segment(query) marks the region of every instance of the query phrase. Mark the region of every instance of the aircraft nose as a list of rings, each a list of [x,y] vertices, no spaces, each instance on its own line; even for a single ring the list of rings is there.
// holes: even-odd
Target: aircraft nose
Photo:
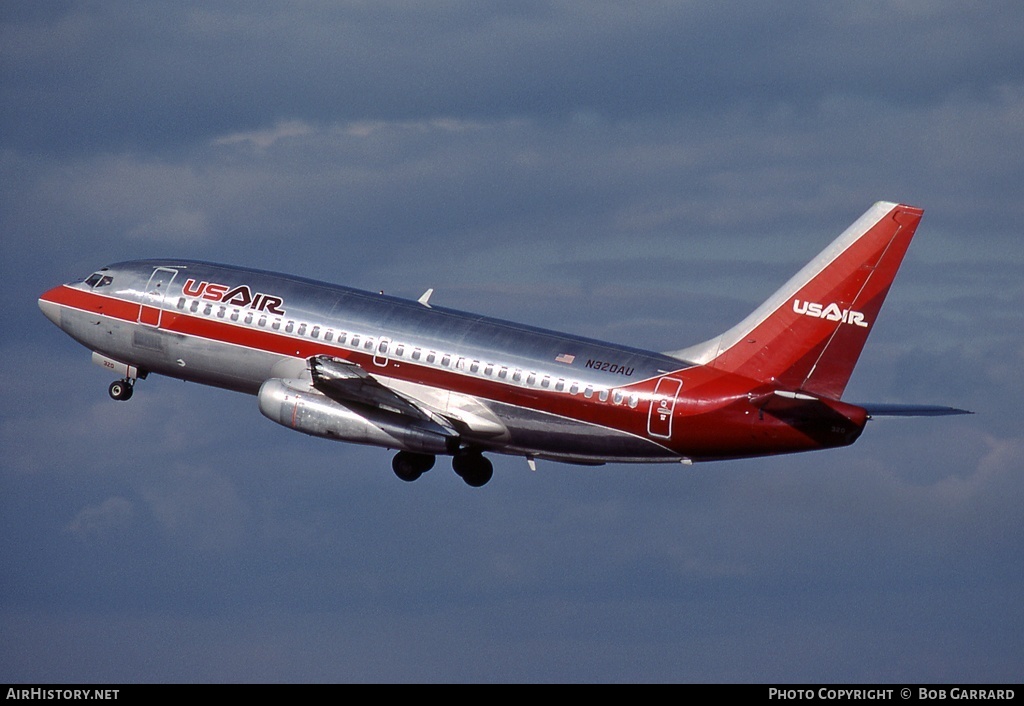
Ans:
[[[61,306],[47,298],[50,292],[42,294],[38,301],[39,306],[45,316],[56,325],[59,327],[61,326]]]

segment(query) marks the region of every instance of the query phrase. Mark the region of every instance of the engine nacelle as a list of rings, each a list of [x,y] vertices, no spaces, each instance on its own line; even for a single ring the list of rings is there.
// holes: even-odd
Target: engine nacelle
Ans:
[[[439,454],[452,453],[458,446],[458,439],[435,423],[368,407],[355,405],[351,408],[328,397],[314,388],[309,381],[273,378],[263,383],[258,394],[259,407],[262,414],[276,423],[311,435],[338,440],[426,454]]]

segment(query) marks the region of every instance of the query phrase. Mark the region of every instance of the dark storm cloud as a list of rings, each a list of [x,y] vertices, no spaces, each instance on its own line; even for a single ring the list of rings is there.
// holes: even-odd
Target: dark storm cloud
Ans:
[[[0,671],[22,680],[605,680],[1013,680],[1024,653],[1019,598],[1024,449],[1017,411],[1024,386],[1022,206],[1024,119],[1024,24],[1019,3],[752,4],[738,9],[689,3],[303,3],[7,3],[0,5],[0,220],[5,323],[0,478],[2,593]],[[849,399],[957,404],[978,414],[953,420],[874,420],[855,447],[831,453],[683,468],[613,466],[587,470],[500,457],[491,486],[474,493],[442,465],[411,486],[391,476],[386,452],[302,437],[262,419],[252,398],[159,378],[145,380],[129,406],[105,399],[106,374],[38,313],[37,293],[109,262],[145,256],[189,256],[275,269],[412,297],[434,286],[436,303],[657,349],[678,348],[718,333],[745,315],[880,197],[913,202],[927,213],[848,390]]]

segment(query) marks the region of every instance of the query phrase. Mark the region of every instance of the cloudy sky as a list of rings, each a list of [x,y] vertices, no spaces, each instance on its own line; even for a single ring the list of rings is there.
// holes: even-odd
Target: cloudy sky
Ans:
[[[1024,388],[1024,5],[1018,2],[709,3],[517,2],[7,2],[0,3],[0,229],[3,306],[0,507],[0,679],[18,681],[851,681],[920,682],[1019,681],[1024,660],[1024,428],[1019,414]],[[848,391],[846,399],[950,404],[976,410],[974,417],[875,421],[852,448],[800,456],[680,467],[611,465],[596,470],[496,456],[493,482],[470,489],[443,464],[414,484],[395,479],[387,451],[307,438],[262,418],[253,398],[151,376],[127,405],[107,398],[108,376],[39,313],[38,294],[116,260],[162,256],[199,258],[274,269],[414,298],[431,286],[438,304],[658,350],[681,348],[732,326],[879,198],[921,206],[925,217]]]

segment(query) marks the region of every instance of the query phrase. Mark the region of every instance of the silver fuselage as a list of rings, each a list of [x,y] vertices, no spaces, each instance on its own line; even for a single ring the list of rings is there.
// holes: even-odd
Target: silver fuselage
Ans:
[[[101,272],[108,281],[68,283],[60,304],[40,302],[48,316],[81,344],[102,355],[149,372],[253,394],[268,380],[302,378],[313,355],[329,354],[358,364],[378,381],[444,414],[467,420],[461,430],[466,443],[499,452],[586,463],[622,460],[649,462],[681,460],[682,454],[671,448],[671,421],[651,432],[652,395],[637,386],[689,366],[669,356],[311,280],[262,271],[194,261],[148,260],[113,264]],[[674,403],[682,383],[663,385],[661,410]],[[631,428],[615,421],[624,416],[646,420]]]

